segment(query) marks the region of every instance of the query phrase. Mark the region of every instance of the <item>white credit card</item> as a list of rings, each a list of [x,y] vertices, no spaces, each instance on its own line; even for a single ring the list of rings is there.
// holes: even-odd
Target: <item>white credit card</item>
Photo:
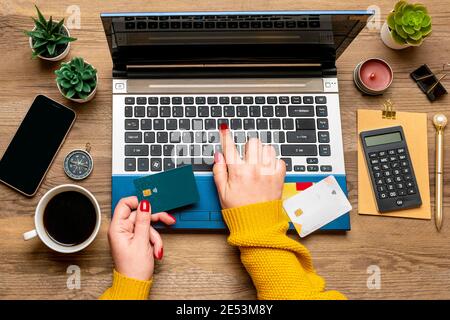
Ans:
[[[303,191],[287,199],[283,202],[283,206],[301,238],[306,236],[346,213],[350,211],[352,207],[346,196],[340,187],[334,176],[329,176]]]

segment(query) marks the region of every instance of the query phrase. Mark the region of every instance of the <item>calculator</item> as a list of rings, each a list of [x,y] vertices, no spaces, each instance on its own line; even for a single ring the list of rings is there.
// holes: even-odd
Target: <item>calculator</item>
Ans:
[[[380,213],[411,208],[420,207],[422,202],[404,134],[403,130],[401,126],[391,127],[361,132],[360,135],[367,165],[371,179],[378,210]]]

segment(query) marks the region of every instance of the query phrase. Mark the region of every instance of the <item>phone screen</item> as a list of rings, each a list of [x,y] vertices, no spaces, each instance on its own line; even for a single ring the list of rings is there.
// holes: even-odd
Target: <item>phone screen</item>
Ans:
[[[34,195],[50,165],[55,155],[69,130],[76,116],[74,111],[44,96],[38,95],[35,99],[0,161],[0,180],[8,185],[29,196]]]

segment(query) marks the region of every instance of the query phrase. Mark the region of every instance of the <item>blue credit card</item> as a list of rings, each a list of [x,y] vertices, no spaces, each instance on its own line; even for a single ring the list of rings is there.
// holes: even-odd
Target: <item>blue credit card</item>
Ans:
[[[151,205],[152,213],[162,212],[182,207],[196,203],[199,199],[199,195],[192,167],[192,165],[188,165],[136,179],[134,181],[137,196],[140,201],[144,199],[149,201]]]

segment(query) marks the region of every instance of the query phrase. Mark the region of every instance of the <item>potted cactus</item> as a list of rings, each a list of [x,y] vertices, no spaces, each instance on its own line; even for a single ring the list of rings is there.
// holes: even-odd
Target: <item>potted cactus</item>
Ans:
[[[421,4],[411,4],[404,1],[399,1],[395,6],[393,11],[388,15],[387,20],[383,25],[381,31],[381,38],[385,45],[393,49],[403,49],[412,46],[418,46],[422,44],[424,38],[426,38],[432,31],[431,19],[425,6]]]
[[[38,18],[32,18],[35,24],[35,25],[32,31],[24,31],[29,38],[29,43],[32,50],[32,57],[34,58],[38,57],[45,60],[54,61],[58,61],[66,57],[70,49],[70,42],[76,41],[76,38],[72,38],[67,28],[64,24],[64,18],[58,22],[54,22],[51,16],[48,21],[44,17],[37,6],[36,7]]]
[[[66,98],[79,103],[82,103],[90,101],[96,93],[98,80],[97,71],[92,65],[83,60],[83,58],[75,57],[70,62],[62,63],[60,69],[56,70],[55,73],[57,77],[56,80],[57,86],[61,94]]]

